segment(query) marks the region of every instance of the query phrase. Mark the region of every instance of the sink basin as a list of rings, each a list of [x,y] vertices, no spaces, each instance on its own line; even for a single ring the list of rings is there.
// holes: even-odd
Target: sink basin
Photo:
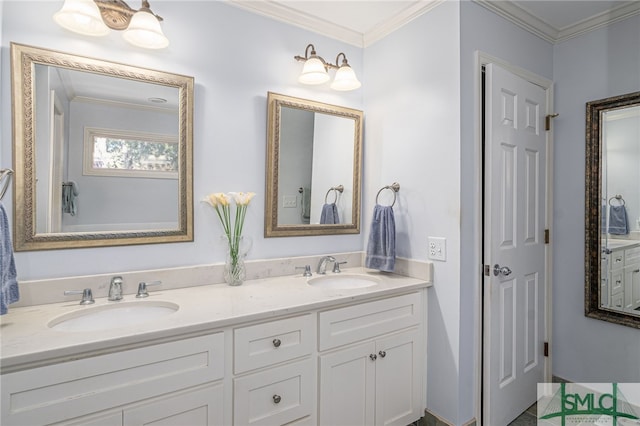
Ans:
[[[327,275],[315,277],[308,280],[308,284],[317,287],[332,289],[353,289],[370,287],[379,284],[379,280],[377,278],[364,275],[346,274],[336,274],[332,275]]]
[[[129,326],[135,324],[149,321],[169,315],[175,312],[179,309],[178,305],[174,303],[161,301],[145,301],[143,302],[133,302],[117,303],[81,309],[55,318],[49,322],[48,326],[53,329],[60,331],[97,331]]]

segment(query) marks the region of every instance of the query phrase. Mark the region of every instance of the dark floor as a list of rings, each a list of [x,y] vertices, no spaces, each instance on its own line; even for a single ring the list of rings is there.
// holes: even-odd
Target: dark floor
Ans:
[[[537,425],[537,403],[530,407],[512,422],[508,426],[528,426],[533,425],[533,426]]]

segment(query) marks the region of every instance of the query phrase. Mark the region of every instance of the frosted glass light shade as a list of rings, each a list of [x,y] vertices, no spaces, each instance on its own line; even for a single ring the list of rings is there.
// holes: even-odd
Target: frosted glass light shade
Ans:
[[[351,67],[347,65],[343,65],[337,70],[333,81],[330,87],[335,90],[343,91],[347,91],[356,89],[361,86],[361,82],[357,78],[354,71]]]
[[[124,39],[131,44],[136,46],[151,49],[161,49],[167,47],[169,42],[163,33],[158,20],[154,15],[144,10],[140,10],[133,15],[128,27],[123,34]]]
[[[324,64],[321,60],[316,57],[311,57],[305,61],[302,72],[298,79],[299,83],[314,85],[322,84],[328,81],[330,78],[325,68]]]
[[[54,14],[53,18],[57,24],[71,31],[81,34],[91,36],[103,36],[108,34],[110,30],[103,22],[98,6],[93,0],[65,0],[64,4],[58,12]]]

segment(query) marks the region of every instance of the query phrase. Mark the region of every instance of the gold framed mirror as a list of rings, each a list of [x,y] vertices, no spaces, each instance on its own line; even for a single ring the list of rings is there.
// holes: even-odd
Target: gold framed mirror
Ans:
[[[640,177],[640,92],[636,92],[586,103],[585,248],[585,312],[586,316],[640,329],[640,188],[638,184]]]
[[[29,46],[11,43],[13,118],[14,194],[14,251],[92,247],[193,241],[192,149],[193,143],[193,77],[148,69]]]
[[[268,92],[268,122],[266,175],[265,237],[305,236],[318,235],[354,234],[360,233],[360,215],[363,112],[359,110]]]

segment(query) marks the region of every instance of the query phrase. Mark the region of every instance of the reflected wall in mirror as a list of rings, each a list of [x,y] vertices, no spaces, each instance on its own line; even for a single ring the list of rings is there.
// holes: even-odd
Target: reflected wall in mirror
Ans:
[[[362,137],[363,111],[268,92],[268,132],[267,139],[265,237],[316,235],[355,234],[360,233],[360,216]]]
[[[585,246],[586,250],[585,269],[585,311],[587,316],[629,326],[640,328],[640,91],[620,96],[589,102],[586,107],[586,191]]]
[[[193,241],[192,166],[193,77],[147,69],[12,43],[11,47],[14,133],[15,200],[14,205],[14,244],[17,251]]]

